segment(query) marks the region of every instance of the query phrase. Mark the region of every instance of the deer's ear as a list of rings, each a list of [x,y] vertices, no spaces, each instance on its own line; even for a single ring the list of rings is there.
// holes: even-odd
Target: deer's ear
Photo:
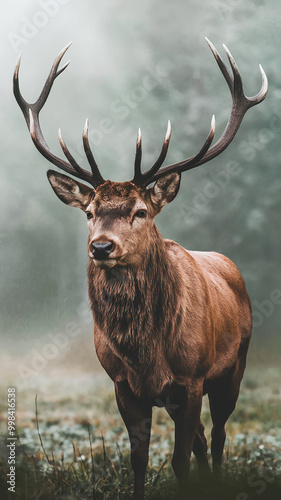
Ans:
[[[160,211],[163,207],[165,205],[171,202],[176,196],[179,190],[181,177],[179,173],[172,173],[158,180],[153,187],[149,189],[150,198],[154,206]]]
[[[66,204],[72,206],[77,207],[84,210],[89,203],[90,195],[93,193],[94,189],[71,178],[67,176],[52,170],[49,170],[47,173],[48,179],[54,191],[60,200]]]

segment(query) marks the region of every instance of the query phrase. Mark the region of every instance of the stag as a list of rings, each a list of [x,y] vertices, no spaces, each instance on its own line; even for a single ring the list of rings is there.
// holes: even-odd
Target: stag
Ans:
[[[67,205],[80,208],[86,215],[89,229],[88,248],[88,290],[94,321],[94,337],[96,352],[102,366],[114,382],[117,404],[128,431],[131,447],[131,461],[135,479],[134,500],[143,500],[145,475],[148,459],[152,411],[153,406],[164,406],[175,423],[175,441],[172,464],[182,495],[185,495],[192,450],[196,457],[200,475],[208,474],[207,442],[200,416],[203,395],[208,394],[212,422],[211,445],[212,462],[215,475],[220,475],[225,436],[225,424],[235,407],[245,367],[252,326],[251,306],[243,278],[234,263],[220,253],[188,251],[173,241],[163,239],[154,222],[155,217],[178,193],[182,172],[195,168],[213,159],[225,150],[234,137],[247,110],[261,102],[265,98],[268,86],[266,76],[261,66],[262,84],[260,92],[254,97],[245,97],[239,70],[229,50],[224,46],[231,68],[231,72],[211,42],[207,41],[232,95],[232,108],[229,120],[221,137],[211,146],[215,131],[215,121],[213,116],[209,135],[198,154],[177,163],[163,167],[171,134],[171,126],[169,121],[160,155],[151,168],[144,173],[141,168],[142,147],[140,130],[137,139],[133,180],[124,182],[114,182],[103,179],[95,160],[88,140],[88,119],[83,132],[83,145],[91,170],[86,170],[77,163],[65,143],[59,129],[59,141],[66,160],[51,152],[43,136],[38,115],[46,101],[56,77],[67,67],[68,63],[59,69],[60,62],[69,46],[63,49],[55,60],[38,100],[32,104],[25,101],[19,89],[19,60],[14,73],[14,94],[26,120],[31,137],[36,147],[45,158],[65,172],[85,181],[88,185],[53,170],[47,172],[49,181],[58,198]]]

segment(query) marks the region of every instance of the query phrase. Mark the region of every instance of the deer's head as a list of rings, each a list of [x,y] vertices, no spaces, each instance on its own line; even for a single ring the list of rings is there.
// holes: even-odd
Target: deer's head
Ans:
[[[262,101],[266,97],[268,87],[266,75],[260,65],[262,77],[262,88],[256,96],[249,98],[244,95],[241,77],[236,64],[228,49],[224,46],[230,63],[232,75],[229,71],[214,46],[207,40],[222,73],[229,87],[233,101],[230,118],[220,139],[211,147],[215,131],[215,121],[213,116],[209,134],[202,148],[196,155],[174,164],[162,167],[167,153],[171,132],[171,126],[169,121],[160,156],[147,172],[141,172],[141,132],[138,133],[133,180],[125,182],[113,182],[104,180],[95,161],[88,139],[88,119],[83,132],[83,143],[85,152],[91,168],[91,173],[78,165],[66,145],[59,130],[59,141],[66,158],[65,160],[53,154],[49,149],[43,136],[39,121],[39,113],[46,101],[56,77],[67,67],[68,63],[59,70],[59,64],[69,46],[62,50],[55,60],[42,91],[37,101],[31,104],[26,102],[20,93],[18,77],[20,62],[19,60],[14,73],[14,95],[25,117],[33,142],[42,155],[62,170],[88,183],[92,187],[52,170],[48,171],[48,178],[57,196],[66,204],[82,209],[86,213],[90,233],[88,247],[89,256],[98,267],[110,268],[116,265],[123,265],[139,263],[151,236],[154,219],[164,206],[173,200],[179,190],[181,173],[196,167],[218,156],[231,142],[237,131],[247,110]]]
[[[93,259],[97,266],[103,268],[110,268],[116,265],[140,264],[142,260],[151,236],[155,216],[160,212],[163,206],[171,201],[177,194],[180,182],[180,174],[174,173],[158,180],[152,188],[142,188],[130,182],[116,182],[106,181],[94,189],[71,178],[51,170],[47,172],[49,180],[58,197],[68,205],[80,208],[85,212],[89,229],[88,250],[89,257]]]

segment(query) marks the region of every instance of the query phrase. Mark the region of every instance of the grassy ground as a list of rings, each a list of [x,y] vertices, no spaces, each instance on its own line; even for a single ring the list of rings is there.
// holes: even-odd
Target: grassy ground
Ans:
[[[34,500],[61,498],[68,500],[101,499],[131,499],[133,479],[130,465],[128,437],[116,406],[112,384],[105,374],[81,360],[74,364],[61,363],[58,369],[57,362],[51,363],[37,375],[23,380],[15,374],[20,360],[5,358],[11,373],[2,380],[0,429],[2,437],[0,448],[1,480],[1,498],[9,498]],[[263,360],[262,366],[252,357],[248,365],[237,407],[228,424],[224,460],[222,485],[198,483],[196,462],[193,458],[188,499],[254,500],[278,500],[281,496],[281,409],[280,368],[271,361]],[[173,445],[173,423],[163,409],[155,409],[153,419],[150,459],[146,482],[146,499],[176,499],[177,487],[170,464]],[[16,412],[18,436],[16,474],[16,493],[7,494],[7,388],[16,384],[17,401]],[[202,415],[209,443],[211,425],[207,402],[204,401]],[[35,405],[37,393],[37,416]]]

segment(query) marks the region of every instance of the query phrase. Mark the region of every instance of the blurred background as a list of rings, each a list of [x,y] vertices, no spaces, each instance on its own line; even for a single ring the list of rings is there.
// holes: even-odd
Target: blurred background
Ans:
[[[204,39],[207,35],[227,62],[222,43],[226,44],[234,56],[243,78],[245,94],[251,96],[259,92],[261,84],[260,62],[269,78],[269,92],[265,101],[248,112],[233,143],[219,158],[183,175],[179,196],[157,217],[157,224],[164,237],[174,239],[188,249],[219,251],[236,263],[245,279],[252,302],[255,327],[251,353],[256,354],[278,349],[280,342],[281,292],[280,275],[280,186],[281,77],[280,70],[281,9],[279,0],[271,0],[270,5],[263,0],[227,0],[160,2],[145,0],[138,2],[125,0],[100,2],[69,0],[14,0],[1,5],[1,93],[1,183],[0,187],[1,331],[2,352],[6,361],[18,354],[22,357],[34,352],[42,356],[47,341],[54,343],[52,335],[68,339],[66,348],[59,347],[55,362],[66,354],[77,357],[77,365],[86,363],[85,356],[95,357],[92,342],[92,322],[87,295],[87,229],[84,213],[61,204],[47,182],[46,172],[51,166],[37,151],[31,141],[24,119],[12,93],[12,75],[19,53],[23,51],[19,85],[26,100],[32,102],[37,99],[55,56],[69,41],[74,42],[64,57],[65,62],[71,59],[71,64],[56,81],[41,115],[42,128],[51,150],[62,156],[56,131],[61,127],[64,138],[75,159],[87,169],[81,138],[86,116],[90,123],[90,139],[95,156],[105,178],[123,181],[132,177],[137,131],[141,126],[143,138],[143,169],[150,167],[160,151],[168,120],[172,122],[172,137],[166,164],[179,161],[197,152],[208,134],[212,113],[216,116],[216,139],[223,131],[230,113],[231,100],[228,88]],[[23,376],[17,365],[15,378]]]

